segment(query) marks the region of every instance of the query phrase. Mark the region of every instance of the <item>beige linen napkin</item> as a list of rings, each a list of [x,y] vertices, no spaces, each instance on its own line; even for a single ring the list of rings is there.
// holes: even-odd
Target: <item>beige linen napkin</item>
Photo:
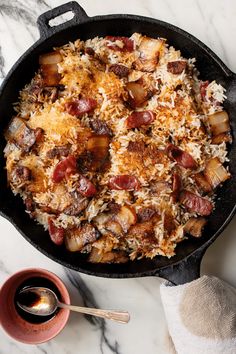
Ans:
[[[161,297],[166,315],[169,332],[175,348],[175,352],[179,354],[236,354],[236,289],[216,277],[208,276],[204,276],[196,280],[186,284],[172,287],[170,283],[161,284]]]

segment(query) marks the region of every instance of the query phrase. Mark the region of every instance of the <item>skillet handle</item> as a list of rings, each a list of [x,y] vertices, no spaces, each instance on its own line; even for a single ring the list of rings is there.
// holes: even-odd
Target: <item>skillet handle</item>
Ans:
[[[155,275],[163,278],[169,281],[175,285],[179,285],[187,283],[192,281],[200,277],[200,268],[202,259],[207,247],[203,247],[205,248],[199,250],[192,255],[173,266],[171,267],[164,268],[159,270]]]
[[[46,12],[39,16],[37,20],[37,23],[41,39],[45,39],[55,33],[68,27],[68,25],[72,25],[78,23],[85,22],[88,18],[88,16],[82,7],[75,1],[71,1]],[[55,26],[50,26],[49,21],[53,19],[70,11],[71,11],[74,15],[72,19]]]

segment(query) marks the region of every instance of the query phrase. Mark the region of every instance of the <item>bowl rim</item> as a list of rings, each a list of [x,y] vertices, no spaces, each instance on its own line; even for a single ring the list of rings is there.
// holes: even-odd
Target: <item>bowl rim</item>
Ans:
[[[0,299],[1,295],[3,289],[8,285],[12,278],[26,275],[32,273],[37,273],[41,275],[55,283],[55,279],[63,289],[64,292],[63,297],[65,297],[64,302],[70,306],[70,295],[66,286],[59,276],[52,272],[43,268],[28,267],[30,268],[24,268],[14,273],[7,277],[7,278],[3,283],[0,288]],[[16,341],[26,344],[35,345],[44,343],[49,341],[58,336],[65,327],[68,322],[70,314],[70,310],[62,309],[65,313],[65,317],[62,322],[60,320],[60,325],[58,329],[51,335],[41,340],[25,340],[20,339],[12,334],[12,332],[8,330],[1,320],[1,314],[0,317],[0,325],[4,331],[8,336],[12,338]],[[49,319],[46,323],[50,321]]]

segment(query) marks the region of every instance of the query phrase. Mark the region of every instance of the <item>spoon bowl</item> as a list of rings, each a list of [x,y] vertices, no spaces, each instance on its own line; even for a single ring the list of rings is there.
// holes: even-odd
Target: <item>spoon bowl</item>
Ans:
[[[19,295],[17,299],[17,304],[20,308],[28,313],[35,315],[42,316],[47,316],[52,314],[59,308],[67,309],[73,311],[95,316],[111,320],[122,323],[128,323],[130,319],[130,316],[128,312],[124,311],[105,310],[68,305],[59,301],[56,294],[51,289],[43,287],[27,287],[20,290]]]
[[[20,291],[17,297],[17,305],[23,310],[31,314],[41,316],[48,316],[52,314],[57,310],[59,301],[56,294],[51,289],[42,287],[28,287],[21,290]]]

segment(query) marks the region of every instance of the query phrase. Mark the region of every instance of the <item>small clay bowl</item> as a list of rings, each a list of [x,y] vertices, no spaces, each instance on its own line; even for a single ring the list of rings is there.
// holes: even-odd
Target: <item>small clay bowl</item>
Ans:
[[[0,323],[7,334],[16,340],[28,344],[39,344],[50,340],[60,333],[67,323],[69,315],[69,310],[63,309],[59,309],[52,318],[42,323],[32,323],[22,317],[18,312],[16,308],[15,301],[16,292],[20,287],[22,283],[26,283],[30,278],[41,278],[51,281],[58,291],[61,301],[67,304],[70,304],[70,298],[67,289],[63,283],[55,274],[43,269],[29,268],[20,271],[10,276],[2,286],[0,290]]]

